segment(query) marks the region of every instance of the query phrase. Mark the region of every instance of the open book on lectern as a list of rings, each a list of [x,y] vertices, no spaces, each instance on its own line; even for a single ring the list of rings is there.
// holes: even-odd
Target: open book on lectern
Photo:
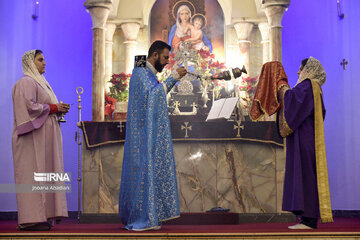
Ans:
[[[233,97],[231,98],[224,98],[214,101],[211,109],[206,120],[207,121],[219,119],[229,119],[237,103],[238,99],[238,97]]]

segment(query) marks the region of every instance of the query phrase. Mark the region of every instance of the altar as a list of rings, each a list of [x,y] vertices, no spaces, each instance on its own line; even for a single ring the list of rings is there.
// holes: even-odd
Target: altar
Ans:
[[[181,212],[205,212],[217,206],[229,209],[234,213],[281,213],[281,204],[285,158],[282,139],[277,134],[275,122],[255,122],[247,121],[239,123],[231,122],[215,123],[177,122],[171,121]],[[112,122],[82,122],[81,127],[83,131],[84,141],[82,152],[82,214],[116,214],[118,210],[118,202],[123,152],[123,146],[126,128],[124,122],[110,121]],[[266,135],[258,134],[266,131]],[[203,133],[199,139],[200,132]]]
[[[281,24],[282,17],[290,2],[289,0],[250,0],[242,1],[220,0],[145,0],[141,7],[123,1],[87,0],[85,6],[90,13],[93,21],[93,58],[92,121],[80,122],[83,135],[82,156],[82,170],[81,211],[83,215],[117,214],[123,155],[123,147],[126,129],[125,122],[112,119],[113,102],[104,101],[110,97],[117,98],[118,102],[126,101],[126,92],[136,55],[146,55],[150,44],[156,40],[162,40],[170,44],[174,51],[170,54],[169,63],[162,73],[157,74],[160,83],[170,74],[174,67],[181,65],[185,66],[189,73],[167,96],[174,148],[181,213],[205,212],[215,207],[222,207],[234,213],[281,214],[282,194],[285,164],[284,141],[278,135],[274,116],[266,116],[253,123],[248,117],[251,104],[262,65],[269,61],[282,61]],[[200,23],[203,40],[201,49],[193,44],[183,47],[177,46],[173,40],[179,32],[174,31],[179,26],[182,17],[191,25],[196,18]],[[238,97],[235,114],[228,120],[205,121],[213,102],[220,98]],[[247,71],[239,78],[232,74],[228,82],[216,81],[212,77],[243,66]],[[134,5],[131,12],[127,10]]]

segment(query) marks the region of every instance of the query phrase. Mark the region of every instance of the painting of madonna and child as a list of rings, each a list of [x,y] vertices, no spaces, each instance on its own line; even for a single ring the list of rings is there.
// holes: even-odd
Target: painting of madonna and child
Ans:
[[[150,17],[150,42],[157,40],[161,40],[167,42],[172,48],[172,50],[179,50],[180,42],[190,42],[190,48],[196,50],[204,50],[214,54],[219,61],[224,61],[224,14],[217,0],[157,0],[152,9]]]
[[[235,86],[231,83],[221,80],[211,80],[211,78],[220,74],[226,70],[224,38],[225,34],[225,23],[223,10],[217,0],[157,0],[154,4],[151,11],[149,27],[150,43],[159,40],[166,42],[172,47],[169,63],[158,77],[159,81],[163,81],[177,64],[185,66],[191,74],[186,75],[181,82],[179,82],[169,95],[168,103],[169,109],[171,115],[195,115],[200,119],[206,119],[214,101],[222,98],[237,97],[242,97],[239,101],[239,112],[246,111],[251,102],[250,93],[247,91],[243,96],[238,94],[235,90],[237,86],[241,92],[245,86],[240,84]],[[198,106],[196,112],[194,105]],[[185,48],[183,43],[187,43]],[[187,51],[188,46],[191,51]]]

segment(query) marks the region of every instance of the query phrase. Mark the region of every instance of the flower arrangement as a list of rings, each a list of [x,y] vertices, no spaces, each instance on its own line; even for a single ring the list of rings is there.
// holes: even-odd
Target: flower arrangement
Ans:
[[[202,87],[206,87],[209,89],[220,90],[223,86],[225,81],[219,80],[214,81],[210,79],[211,76],[215,76],[221,72],[226,68],[225,63],[222,63],[215,59],[215,55],[210,53],[210,51],[201,49],[197,53],[197,60],[189,61],[190,68],[192,68],[192,74],[199,75],[203,77],[201,80]],[[160,73],[158,75],[159,82],[163,82],[171,73],[171,72],[179,63],[175,58],[175,52],[171,52],[169,59],[169,63],[165,66],[164,70]]]
[[[105,106],[104,110],[105,120],[110,120],[112,119],[112,115],[115,110],[115,104],[118,100],[108,95],[109,94],[105,92]]]
[[[111,83],[111,87],[110,85],[109,90],[108,96],[112,97],[112,98],[116,99],[121,102],[125,102],[128,101],[129,93],[129,82],[131,75],[132,74],[126,74],[122,72],[123,73],[117,74],[113,74],[109,83]]]
[[[197,52],[197,56],[196,60],[190,60],[188,63],[190,71],[195,75],[203,76],[200,80],[202,89],[205,91],[213,90],[215,99],[221,98],[221,89],[227,89],[228,85],[228,82],[221,80],[213,80],[209,77],[213,76],[215,77],[226,69],[225,63],[217,61],[214,55],[208,50],[201,49]],[[253,100],[256,89],[258,76],[254,77],[242,77],[242,79],[238,79],[234,82],[240,91],[240,97],[245,108],[249,109]],[[128,84],[131,74],[119,73],[121,74],[114,74],[109,82],[111,82],[112,86],[108,95],[109,96],[120,101],[128,98]],[[157,74],[158,81],[162,82],[170,76],[172,71],[180,64],[183,64],[174,58],[176,53],[172,52],[169,57],[169,62],[165,67],[163,71]]]
[[[132,74],[126,74],[122,72],[123,73],[117,74],[113,74],[110,81],[107,81],[112,84],[109,88],[109,92],[105,92],[105,119],[107,120],[111,120],[112,118],[113,113],[115,110],[115,103],[118,102],[126,102],[128,101],[129,93],[129,82],[131,75]]]
[[[220,90],[225,81],[221,80],[214,81],[209,77],[214,76],[218,76],[216,75],[220,73],[225,69],[226,69],[225,63],[221,63],[217,60],[215,59],[215,55],[210,53],[210,51],[202,49],[198,51],[198,59],[196,63],[195,61],[195,66],[194,73],[208,78],[202,78],[202,85],[204,86],[208,86],[209,90],[210,89],[216,88],[213,90],[217,90],[220,86]]]
[[[248,109],[250,108],[256,91],[256,87],[258,82],[258,78],[257,76],[255,77],[242,77],[241,85],[239,86],[239,90],[244,93],[246,93],[241,96],[241,99],[245,102],[244,107]]]

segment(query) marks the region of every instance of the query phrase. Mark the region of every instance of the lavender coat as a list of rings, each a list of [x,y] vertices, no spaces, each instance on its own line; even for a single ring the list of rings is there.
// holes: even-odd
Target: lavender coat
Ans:
[[[61,129],[56,116],[49,114],[49,109],[50,97],[36,81],[28,76],[23,76],[15,85],[12,91],[12,95],[14,118],[14,124],[12,138],[12,146],[15,176],[15,184],[34,184],[38,185],[39,183],[34,181],[34,172],[42,173],[53,172],[64,172],[63,164],[62,141]],[[18,224],[41,222],[46,222],[49,218],[64,217],[68,217],[65,192],[47,193],[43,193],[17,193],[18,219]]]

